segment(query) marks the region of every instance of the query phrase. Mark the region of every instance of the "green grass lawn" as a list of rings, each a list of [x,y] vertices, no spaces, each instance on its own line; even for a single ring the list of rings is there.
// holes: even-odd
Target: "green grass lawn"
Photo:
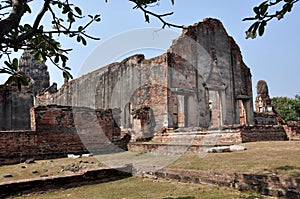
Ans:
[[[240,144],[247,147],[247,150],[243,151],[234,152],[228,153],[210,153],[203,157],[199,157],[199,156],[195,154],[191,155],[186,155],[182,156],[176,161],[168,167],[175,168],[191,169],[202,170],[207,170],[222,171],[246,173],[275,174],[296,177],[300,177],[300,142],[294,141],[286,141],[284,142],[260,142],[246,143]]]
[[[71,189],[41,194],[36,194],[25,197],[19,197],[17,198],[42,199],[63,199],[67,198],[78,199],[144,199],[192,199],[232,199],[243,198],[247,199],[272,198],[261,196],[256,194],[244,193],[228,188],[221,188],[216,186],[184,183],[181,183],[173,181],[161,180],[145,179],[133,177],[117,181],[102,184],[85,186]]]

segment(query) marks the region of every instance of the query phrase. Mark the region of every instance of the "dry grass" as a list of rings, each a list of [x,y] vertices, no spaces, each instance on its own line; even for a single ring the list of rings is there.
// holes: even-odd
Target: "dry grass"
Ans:
[[[273,174],[290,176],[295,177],[300,177],[300,142],[294,141],[287,141],[283,142],[262,142],[248,143],[240,144],[247,147],[246,151],[233,152],[229,153],[211,153],[202,158],[197,155],[185,155],[181,157],[169,167],[176,168],[192,169],[203,170],[209,170],[222,171],[250,173]]]
[[[69,170],[66,166],[70,168],[75,171],[79,171],[84,170],[103,167],[103,165],[98,160],[93,157],[83,157],[78,159],[66,158],[50,160],[40,160],[30,164],[24,163],[19,164],[11,165],[0,166],[0,183],[3,182],[19,180],[23,179],[36,178],[40,178],[44,175],[51,176],[61,175],[65,175],[75,173]],[[2,177],[5,174],[10,174],[14,177],[6,178]],[[34,170],[37,173],[33,173]]]
[[[221,188],[216,186],[195,184],[181,183],[173,181],[144,179],[132,177],[118,181],[95,185],[90,185],[62,191],[50,192],[43,194],[34,194],[25,198],[44,199],[61,199],[65,198],[80,199],[84,198],[93,199],[139,199],[143,198],[156,199],[206,199],[204,198],[219,199],[228,198],[235,199],[240,198],[249,199],[272,198],[270,197],[266,197],[253,193],[244,193],[228,188]],[[19,197],[20,199],[25,197]]]
[[[251,173],[275,173],[279,175],[293,176],[300,177],[300,142],[260,142],[256,143],[248,143],[242,144],[249,149],[245,151],[218,154],[214,153],[208,154],[204,157],[197,155],[184,155],[168,167],[176,168],[193,169]],[[43,194],[36,194],[28,197],[31,198],[41,198],[45,199],[56,198],[120,198],[128,199],[145,198],[186,199],[207,198],[245,198],[249,199],[260,198],[270,198],[260,196],[256,194],[242,193],[232,189],[206,185],[182,183],[173,181],[144,179],[134,177],[117,181],[102,184],[86,186],[54,192],[50,192]],[[101,157],[92,157],[76,159],[61,159],[37,161],[33,164],[26,164],[24,163],[15,165],[1,166],[0,175],[1,181],[29,178],[35,178],[45,174],[49,176],[70,174],[72,171],[62,171],[62,166],[70,165],[74,164],[86,169],[93,168],[99,168],[104,165],[98,159],[107,161],[111,159],[109,163],[115,164],[118,162],[135,161],[151,165],[151,162],[146,162],[153,159],[153,155],[146,153],[122,153],[124,154],[104,155]],[[10,173],[15,177],[6,179],[1,176],[6,173]],[[38,170],[36,174],[31,173],[34,170]],[[166,162],[172,161],[166,158]],[[161,161],[162,156],[157,159]],[[25,165],[27,168],[20,168]]]

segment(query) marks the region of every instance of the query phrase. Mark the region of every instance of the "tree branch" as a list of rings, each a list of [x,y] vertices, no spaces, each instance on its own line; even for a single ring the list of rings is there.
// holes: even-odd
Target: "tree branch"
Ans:
[[[163,17],[168,16],[173,14],[173,12],[162,14],[157,14],[146,9],[140,4],[135,0],[128,0],[134,3],[136,5],[135,8],[137,8],[143,11],[145,15],[146,22],[150,22],[149,21],[148,15],[150,15],[160,20],[163,24],[162,28],[165,28],[166,26],[171,27],[179,28],[183,29],[187,28],[183,25],[178,25],[165,21]]]
[[[0,21],[0,38],[2,38],[12,30],[12,29],[17,28],[24,13],[24,6],[26,2],[27,1],[21,0],[12,0],[12,10],[9,15],[6,19]]]

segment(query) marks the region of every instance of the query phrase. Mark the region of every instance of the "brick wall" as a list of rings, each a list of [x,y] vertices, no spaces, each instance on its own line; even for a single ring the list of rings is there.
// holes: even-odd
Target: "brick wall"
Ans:
[[[31,109],[32,119],[32,131],[0,131],[0,164],[7,164],[16,163],[24,161],[28,158],[42,159],[66,157],[70,153],[74,154],[93,153],[109,153],[113,151],[121,151],[121,148],[126,149],[127,142],[122,142],[120,129],[117,124],[117,120],[119,111],[111,109],[103,110],[99,109],[95,110],[87,108],[74,108],[67,106],[62,106],[50,105],[43,107],[36,107]],[[123,144],[120,149],[119,143]]]
[[[290,121],[286,122],[287,123],[282,126],[285,128],[285,129],[290,140],[300,140],[300,122],[294,121]]]
[[[273,126],[273,125],[268,126],[266,125],[257,125],[253,126],[248,126],[241,129],[241,134],[242,142],[249,142],[268,141],[281,141],[288,140],[288,138],[285,129],[280,125]]]
[[[278,124],[277,117],[277,115],[276,114],[272,112],[266,113],[259,113],[255,112],[254,115],[254,123],[260,125],[274,125]]]

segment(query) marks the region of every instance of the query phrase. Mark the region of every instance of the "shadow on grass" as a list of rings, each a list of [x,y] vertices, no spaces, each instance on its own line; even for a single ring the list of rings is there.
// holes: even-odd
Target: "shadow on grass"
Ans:
[[[295,166],[291,166],[287,165],[285,166],[281,166],[274,169],[278,170],[287,171],[293,172],[291,174],[292,177],[300,177],[300,167]]]

